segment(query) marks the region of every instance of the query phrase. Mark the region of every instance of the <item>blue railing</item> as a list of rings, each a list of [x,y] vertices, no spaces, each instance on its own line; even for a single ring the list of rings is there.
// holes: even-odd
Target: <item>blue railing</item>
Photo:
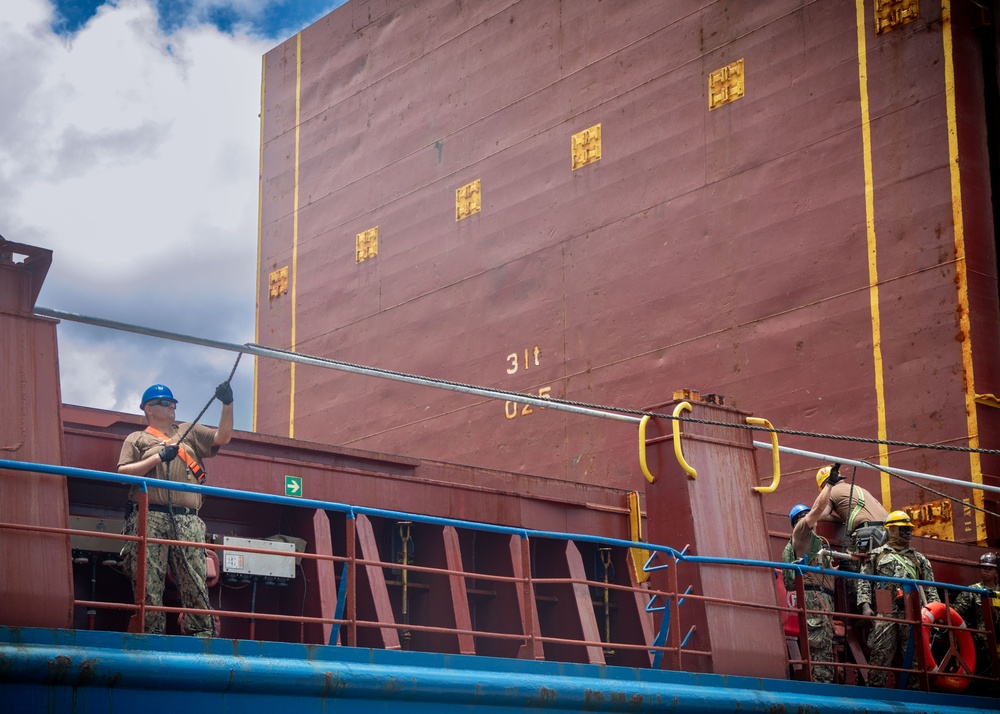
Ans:
[[[664,545],[584,534],[521,528],[400,511],[209,486],[165,481],[94,470],[0,459],[0,469],[53,475],[133,486],[145,494],[149,487],[197,493],[208,496],[300,508],[308,508],[344,514],[350,522],[358,515],[517,536],[522,539],[543,538],[595,544],[605,547],[636,548],[652,552],[643,569],[651,572],[668,568],[672,564],[653,564],[658,558],[668,557],[674,566],[703,564],[794,571],[798,575],[813,573],[900,586],[912,592],[916,585],[946,589],[951,592],[971,592],[980,596],[988,595],[989,591],[938,581],[900,579],[822,568],[796,563],[696,555]],[[688,631],[677,647],[666,646],[667,634],[671,626],[679,628],[680,622],[671,623],[670,601],[678,608],[689,598],[703,598],[689,587],[682,593],[637,588],[587,580],[578,583],[591,587],[638,591],[649,598],[646,613],[662,612],[661,624],[652,643],[577,642],[581,645],[602,647],[647,648],[653,657],[652,665],[659,669],[664,653],[685,650],[693,632]],[[322,622],[333,626],[331,643],[336,643],[341,625],[385,627],[386,623],[359,622],[356,617],[343,618],[348,584],[345,570],[338,591],[337,606],[333,618],[300,618],[313,622]],[[475,572],[452,573],[484,580],[517,580],[528,587],[547,582],[578,582],[567,579],[549,579],[533,577],[529,573],[522,578],[506,578]],[[365,561],[349,555],[345,557],[298,553],[297,556],[329,559],[349,565],[377,565],[385,568],[400,569],[399,563]],[[536,632],[517,635],[476,631],[462,634],[489,637],[498,637],[560,641],[555,638],[545,638]],[[812,612],[802,609],[801,599],[799,609],[770,606],[782,613],[797,612],[802,617]],[[803,636],[804,658],[798,662],[810,667],[807,638]],[[414,572],[428,572],[436,569],[410,565],[405,569]],[[760,604],[728,601],[733,606],[768,607]],[[663,597],[668,605],[654,607],[657,597]],[[847,613],[827,613],[842,618],[858,617]],[[228,545],[227,550],[255,552]],[[711,655],[706,652],[691,652],[696,655]],[[416,625],[408,623],[406,627],[421,629]],[[17,524],[0,524],[7,529]],[[141,611],[142,605],[130,606]]]
[[[945,588],[952,591],[966,591],[981,595],[989,595],[991,591],[939,581],[891,578],[882,576],[821,568],[800,563],[695,555],[664,545],[578,533],[570,533],[521,528],[399,511],[272,494],[268,494],[125,475],[111,472],[0,459],[0,469],[5,469],[119,483],[138,486],[145,492],[149,486],[163,489],[189,492],[240,500],[316,509],[340,513],[353,517],[357,514],[393,519],[409,520],[422,523],[519,536],[523,538],[548,538],[647,550],[668,555],[678,562],[794,570],[797,574],[814,573],[878,582]],[[653,566],[651,557],[645,568],[651,571],[664,566]]]

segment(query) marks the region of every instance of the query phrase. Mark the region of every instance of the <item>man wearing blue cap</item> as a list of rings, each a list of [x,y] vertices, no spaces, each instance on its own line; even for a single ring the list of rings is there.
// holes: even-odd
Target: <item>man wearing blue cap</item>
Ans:
[[[220,447],[230,441],[233,431],[233,393],[229,382],[224,382],[216,388],[215,396],[223,404],[219,426],[214,428],[197,424],[175,423],[175,410],[177,402],[169,388],[161,384],[152,385],[144,392],[140,405],[149,426],[128,436],[123,444],[118,463],[119,473],[185,483],[201,483],[205,481],[204,459],[215,455]],[[169,567],[180,592],[183,608],[210,610],[206,581],[206,552],[204,548],[147,543],[145,604],[161,607],[166,574]],[[206,542],[206,526],[197,513],[202,504],[202,494],[150,487],[147,537],[192,542]],[[207,614],[185,614],[183,621],[184,634],[211,638],[215,633],[213,617]],[[125,535],[138,534],[138,487],[133,486],[130,492],[126,518]],[[137,543],[131,540],[123,549],[124,566],[135,587],[137,570]],[[166,618],[163,612],[152,611],[145,615],[145,633],[165,633]]]

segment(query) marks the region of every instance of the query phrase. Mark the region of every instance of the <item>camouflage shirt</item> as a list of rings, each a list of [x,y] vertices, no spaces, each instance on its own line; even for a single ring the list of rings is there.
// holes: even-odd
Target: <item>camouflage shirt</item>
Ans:
[[[953,601],[953,608],[957,611],[970,629],[984,630],[985,626],[980,595],[966,591],[961,591]],[[1000,593],[994,589],[993,610],[995,632],[1000,636]],[[989,590],[990,588],[980,581],[969,587]],[[973,636],[982,641],[985,641],[986,635],[977,633]]]
[[[935,580],[929,560],[922,554],[908,546],[901,550],[897,550],[886,544],[874,550],[860,571],[865,574],[915,580]],[[894,583],[876,583],[866,580],[859,580],[857,588],[857,602],[859,607],[865,604],[873,605],[872,584],[879,588],[895,590],[898,586]],[[928,602],[936,602],[940,601],[936,588],[925,586],[924,591]],[[896,601],[894,597],[894,610],[897,610]]]

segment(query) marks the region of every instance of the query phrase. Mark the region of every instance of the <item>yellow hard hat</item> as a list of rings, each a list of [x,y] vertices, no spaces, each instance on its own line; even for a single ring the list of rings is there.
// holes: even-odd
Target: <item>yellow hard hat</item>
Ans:
[[[831,473],[831,466],[826,466],[819,469],[816,474],[816,479],[817,485],[819,490],[822,491],[824,485],[829,478]]]
[[[884,523],[885,527],[897,526],[906,527],[912,527],[912,521],[906,512],[901,510],[896,510],[889,514]]]

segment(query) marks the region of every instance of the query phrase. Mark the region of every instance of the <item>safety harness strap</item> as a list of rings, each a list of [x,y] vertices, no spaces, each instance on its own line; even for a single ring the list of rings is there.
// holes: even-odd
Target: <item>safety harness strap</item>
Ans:
[[[902,565],[909,577],[913,579],[918,579],[918,573],[915,564],[908,558],[896,552],[887,550],[883,553],[888,556],[893,560]]]
[[[859,513],[861,512],[865,504],[863,493],[858,488],[857,495],[858,499],[857,504],[850,514],[848,519],[847,528],[847,532],[850,533],[854,531],[854,522]],[[851,493],[853,494],[855,490],[853,483],[851,486]]]
[[[186,465],[199,484],[203,484],[207,478],[207,474],[200,464],[178,444],[178,455]],[[171,444],[170,439],[164,433],[152,426],[148,426],[145,431],[153,436],[165,444]]]

